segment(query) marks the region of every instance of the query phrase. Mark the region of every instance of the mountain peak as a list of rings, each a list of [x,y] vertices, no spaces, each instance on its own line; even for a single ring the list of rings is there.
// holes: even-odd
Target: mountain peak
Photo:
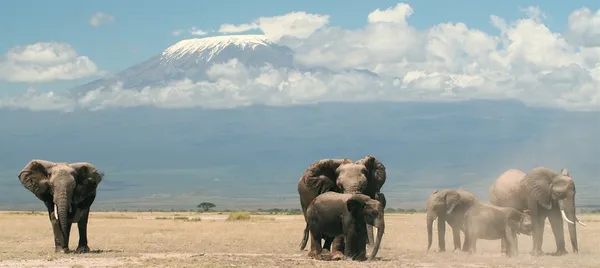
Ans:
[[[181,58],[190,54],[203,54],[202,58],[207,61],[211,60],[216,55],[226,48],[232,46],[236,46],[243,50],[248,49],[254,49],[259,46],[264,46],[266,47],[272,45],[265,35],[227,35],[225,36],[217,36],[202,38],[187,39],[180,41],[164,50],[161,55],[161,59],[168,61]]]

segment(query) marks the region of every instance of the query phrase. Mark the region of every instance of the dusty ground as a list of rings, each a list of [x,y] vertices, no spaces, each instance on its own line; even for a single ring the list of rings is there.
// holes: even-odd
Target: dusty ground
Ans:
[[[302,216],[254,216],[248,221],[224,221],[227,215],[188,213],[92,213],[89,225],[89,245],[95,252],[81,255],[54,253],[51,228],[47,215],[11,212],[0,212],[0,267],[562,267],[600,267],[600,216],[592,215],[579,216],[589,227],[578,227],[580,253],[557,257],[552,256],[530,257],[531,237],[519,236],[520,256],[509,259],[499,253],[499,241],[478,240],[478,252],[472,255],[456,252],[439,253],[426,251],[425,214],[387,214],[386,219],[387,229],[377,261],[371,263],[346,261],[329,262],[312,260],[306,256],[307,252],[298,250],[304,224]],[[543,250],[550,253],[555,250],[554,240],[547,223]],[[77,229],[73,226],[70,244],[71,250],[76,247],[78,238]],[[177,216],[202,217],[201,221],[187,221],[172,218]],[[447,231],[446,238],[447,249],[452,249],[451,233]],[[432,248],[437,248],[436,232]],[[570,242],[567,238],[567,250],[571,253]]]

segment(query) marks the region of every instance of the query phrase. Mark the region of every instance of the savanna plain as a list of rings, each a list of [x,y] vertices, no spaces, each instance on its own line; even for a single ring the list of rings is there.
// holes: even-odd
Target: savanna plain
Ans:
[[[580,214],[578,218],[586,223],[587,227],[578,227],[580,254],[572,254],[569,238],[566,234],[568,255],[562,256],[544,256],[534,257],[528,254],[531,248],[531,237],[519,235],[519,256],[508,258],[500,253],[500,241],[478,240],[477,253],[470,255],[460,252],[452,252],[451,228],[447,227],[446,238],[447,252],[437,252],[437,234],[434,227],[432,251],[426,251],[427,241],[424,213],[404,214],[386,214],[386,230],[378,256],[374,262],[336,261],[317,261],[307,257],[309,245],[303,252],[299,250],[304,222],[302,215],[262,215],[242,213],[154,212],[91,212],[88,228],[89,246],[93,252],[85,254],[73,254],[55,253],[48,213],[5,211],[0,213],[0,267],[600,267],[600,214]],[[555,252],[554,238],[547,222],[543,248],[546,253]],[[77,228],[74,224],[70,239],[70,248],[75,249],[78,239]]]

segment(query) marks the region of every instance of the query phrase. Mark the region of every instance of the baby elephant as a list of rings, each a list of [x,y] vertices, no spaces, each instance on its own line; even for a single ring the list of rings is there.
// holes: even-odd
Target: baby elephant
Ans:
[[[467,210],[464,217],[464,228],[466,248],[462,250],[473,254],[476,250],[476,243],[477,239],[494,240],[501,239],[506,241],[507,247],[506,255],[510,257],[518,254],[517,243],[517,234],[519,233],[531,236],[532,224],[531,216],[509,207],[501,207],[485,203],[478,203]]]
[[[367,230],[366,223],[370,224],[378,228],[377,238],[371,254],[368,260],[372,260],[377,254],[385,228],[383,215],[383,207],[379,201],[372,199],[368,196],[363,194],[345,194],[334,192],[327,192],[317,196],[308,207],[306,213],[307,221],[312,238],[313,247],[314,251],[309,252],[309,256],[318,259],[326,259],[321,255],[323,249],[321,243],[322,238],[327,240],[334,238],[338,241],[344,241],[343,244],[336,248],[336,241],[332,246],[332,256],[337,256],[342,255],[339,248],[343,248],[343,256],[362,261],[366,260],[366,252]]]

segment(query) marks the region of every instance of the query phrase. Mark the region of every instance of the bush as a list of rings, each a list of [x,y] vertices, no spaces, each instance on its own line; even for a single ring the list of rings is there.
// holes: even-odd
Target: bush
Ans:
[[[246,220],[250,220],[250,214],[247,212],[232,212],[234,213],[230,213],[227,219],[227,221],[237,221]]]

